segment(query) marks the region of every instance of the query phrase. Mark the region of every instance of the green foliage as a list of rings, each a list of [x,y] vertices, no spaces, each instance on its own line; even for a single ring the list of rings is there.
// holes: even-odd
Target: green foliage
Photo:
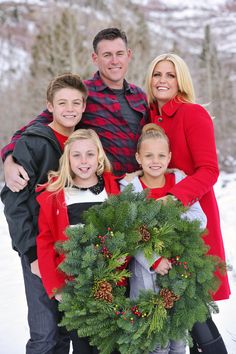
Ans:
[[[90,208],[84,215],[84,224],[67,228],[68,241],[58,246],[66,255],[65,260],[60,269],[73,276],[73,280],[68,282],[63,292],[63,300],[59,307],[65,313],[61,324],[70,329],[77,329],[79,336],[85,337],[89,336],[91,344],[97,346],[102,354],[109,354],[112,350],[117,349],[123,354],[139,354],[148,353],[155,348],[157,342],[164,346],[169,339],[183,339],[190,341],[188,332],[196,321],[204,321],[211,311],[217,311],[217,306],[212,302],[210,293],[216,290],[219,285],[213,273],[220,263],[217,258],[207,255],[207,249],[202,238],[202,231],[197,221],[191,222],[180,216],[187,210],[180,205],[170,201],[165,205],[152,199],[146,199],[146,192],[138,193],[133,193],[131,187],[127,187],[120,196],[112,196],[101,205]],[[116,284],[123,278],[132,276],[127,270],[120,267],[127,255],[134,255],[138,251],[143,251],[147,258],[151,258],[153,252],[160,253],[172,261],[172,268],[166,276],[157,276],[157,284],[160,289],[160,294],[152,291],[143,291],[137,300],[131,300],[125,296],[125,288]]]

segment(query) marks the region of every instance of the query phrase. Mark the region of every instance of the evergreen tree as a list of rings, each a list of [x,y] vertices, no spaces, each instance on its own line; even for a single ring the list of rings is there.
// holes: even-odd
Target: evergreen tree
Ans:
[[[216,45],[212,35],[210,25],[206,25],[205,29],[205,33],[201,55],[200,57],[202,70],[201,81],[205,84],[201,84],[201,93],[204,97],[202,99],[204,103],[208,103],[206,108],[215,119],[214,124],[215,128],[217,145],[219,152],[219,159],[221,166],[224,166],[224,169],[227,169],[227,163],[231,162],[228,159],[231,154],[232,157],[235,151],[232,151],[232,140],[229,139],[236,127],[235,119],[233,119],[235,108],[235,104],[232,98],[234,94],[232,84],[230,80],[230,74],[222,67]],[[228,168],[233,168],[233,166],[228,166]],[[228,104],[224,103],[228,102]]]
[[[87,77],[89,69],[88,52],[85,40],[85,33],[80,30],[78,24],[75,14],[70,9],[66,8],[57,16],[50,21],[40,32],[37,36],[32,51],[32,63],[30,69],[31,77],[30,84],[31,88],[30,92],[35,101],[35,110],[43,109],[41,107],[45,106],[45,90],[50,80],[57,75],[66,72],[71,72],[79,74],[83,78]]]

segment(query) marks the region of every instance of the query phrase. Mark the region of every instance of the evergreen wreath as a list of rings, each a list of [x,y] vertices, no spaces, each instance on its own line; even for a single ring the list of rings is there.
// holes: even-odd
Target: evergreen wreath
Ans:
[[[157,342],[164,346],[168,340],[184,339],[191,344],[191,339],[188,332],[196,321],[205,321],[211,311],[218,312],[217,305],[213,302],[210,294],[217,290],[219,283],[213,272],[222,265],[217,258],[206,254],[208,250],[202,238],[203,234],[198,221],[189,221],[182,216],[186,209],[178,202],[168,201],[166,205],[153,199],[146,199],[146,191],[139,193],[132,192],[132,187],[128,186],[120,195],[109,197],[104,203],[92,207],[84,213],[84,224],[70,227],[66,230],[68,241],[58,245],[58,249],[65,253],[65,260],[59,267],[74,280],[69,280],[63,291],[62,300],[59,307],[64,313],[61,325],[65,325],[68,330],[77,329],[79,337],[90,337],[90,343],[99,348],[101,354],[110,354],[114,349],[118,349],[121,354],[144,354],[155,349]],[[131,301],[125,294],[125,287],[117,284],[125,277],[132,276],[128,270],[120,267],[128,255],[133,255],[141,249],[148,260],[154,251],[172,261],[172,268],[166,276],[157,276],[157,284],[160,289],[158,294],[150,290],[142,292],[137,300]]]

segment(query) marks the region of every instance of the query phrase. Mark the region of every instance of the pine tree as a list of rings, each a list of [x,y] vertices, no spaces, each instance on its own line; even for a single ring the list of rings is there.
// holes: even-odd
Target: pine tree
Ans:
[[[83,78],[87,77],[90,68],[88,59],[89,55],[87,48],[85,33],[80,30],[76,16],[69,8],[65,8],[47,24],[43,27],[38,35],[37,35],[35,43],[32,49],[32,63],[30,68],[31,78],[30,82],[32,99],[35,101],[34,107],[38,110],[45,105],[45,90],[50,80],[57,75],[67,72],[77,73]]]
[[[201,93],[203,97],[202,99],[204,103],[209,103],[206,107],[214,119],[217,145],[220,152],[219,159],[224,168],[227,168],[228,156],[235,154],[232,150],[232,142],[229,138],[235,130],[235,120],[230,118],[234,116],[235,106],[234,101],[232,98],[234,94],[232,83],[230,80],[230,74],[226,72],[224,67],[222,67],[215,41],[211,31],[210,25],[206,25],[202,51],[200,56],[202,71],[202,81],[206,84],[201,86]],[[226,101],[230,102],[229,104],[225,104]]]

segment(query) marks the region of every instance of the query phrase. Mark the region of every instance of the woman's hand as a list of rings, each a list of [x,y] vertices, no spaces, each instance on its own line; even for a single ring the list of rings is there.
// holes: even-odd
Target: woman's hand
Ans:
[[[172,199],[173,201],[177,201],[177,198],[172,195],[166,195],[166,196],[156,199],[158,201],[162,201],[164,205],[168,202],[167,201]]]

